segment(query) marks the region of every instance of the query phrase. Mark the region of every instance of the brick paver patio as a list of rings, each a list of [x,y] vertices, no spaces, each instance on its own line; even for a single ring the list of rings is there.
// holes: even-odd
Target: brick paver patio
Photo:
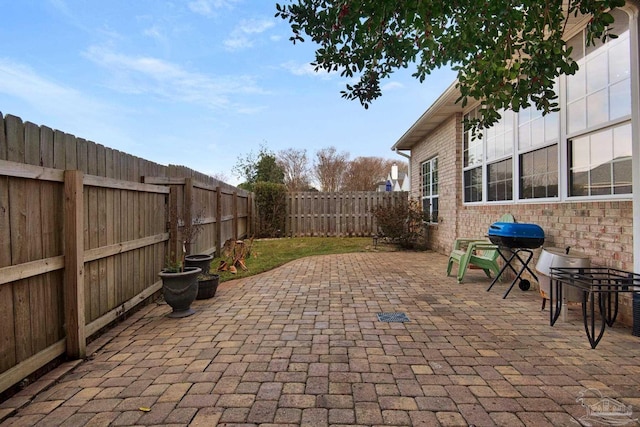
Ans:
[[[501,297],[507,284],[500,284],[487,293],[488,282],[481,272],[471,271],[461,286],[445,274],[446,257],[432,253],[385,252],[314,257],[298,260],[270,272],[242,280],[223,283],[213,299],[194,302],[195,315],[180,320],[165,317],[171,309],[164,303],[150,305],[105,334],[91,346],[96,350],[86,361],[67,364],[0,405],[2,426],[107,425],[281,426],[378,425],[426,426],[577,426],[588,412],[578,399],[582,391],[586,403],[601,402],[599,395],[632,407],[634,413],[620,419],[636,426],[640,411],[640,338],[632,336],[630,329],[618,326],[608,330],[596,350],[590,349],[577,308],[569,310],[568,322],[549,327],[548,311],[540,312],[540,298],[536,291],[522,292],[516,286],[506,300]],[[375,315],[380,312],[405,312],[411,321],[405,323],[380,322]],[[66,375],[56,378],[66,368]]]

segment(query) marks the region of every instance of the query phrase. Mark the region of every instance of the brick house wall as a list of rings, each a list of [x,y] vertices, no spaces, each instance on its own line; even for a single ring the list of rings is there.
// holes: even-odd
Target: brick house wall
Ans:
[[[506,203],[475,205],[464,205],[462,201],[462,114],[454,114],[445,120],[421,142],[412,147],[411,168],[411,197],[420,200],[421,163],[438,155],[439,193],[439,224],[429,226],[429,242],[432,250],[447,255],[451,251],[454,240],[458,237],[482,237],[487,234],[488,226],[505,213],[512,213],[518,222],[539,224],[545,231],[545,247],[570,247],[574,250],[586,253],[590,257],[592,266],[603,266],[633,271],[633,243],[632,234],[633,222],[632,201],[613,201],[538,203]],[[619,321],[628,325],[632,324],[631,294],[621,294]],[[534,267],[541,249],[536,249],[530,267]],[[533,287],[537,290],[537,283],[532,281]]]

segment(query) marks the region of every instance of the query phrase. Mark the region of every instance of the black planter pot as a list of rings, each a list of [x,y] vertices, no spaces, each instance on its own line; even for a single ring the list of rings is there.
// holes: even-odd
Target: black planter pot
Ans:
[[[201,274],[205,275],[209,274],[210,266],[213,259],[213,255],[199,254],[195,254],[193,255],[189,255],[185,256],[185,267],[197,267],[201,268],[202,272]]]
[[[210,274],[206,275],[200,275],[198,281],[198,287],[197,300],[208,299],[214,297],[219,283],[219,275],[215,274]]]
[[[191,307],[192,302],[196,299],[198,291],[198,283],[197,279],[202,270],[197,267],[185,267],[183,272],[168,272],[164,270],[158,274],[163,282],[163,296],[168,305],[172,307],[173,311],[167,317],[176,318],[186,317],[196,313]]]

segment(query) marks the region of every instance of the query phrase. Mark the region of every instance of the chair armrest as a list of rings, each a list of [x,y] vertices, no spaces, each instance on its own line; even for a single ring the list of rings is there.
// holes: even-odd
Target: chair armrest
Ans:
[[[496,250],[498,249],[498,245],[494,245],[496,244],[481,242],[483,243],[478,242],[476,243],[471,243],[469,246],[473,248],[475,250]]]
[[[454,245],[454,250],[461,250],[463,246],[467,247],[467,248],[472,244],[486,243],[488,244],[491,243],[486,240],[487,239],[480,238],[459,238],[455,240]]]
[[[477,241],[475,242],[470,242],[467,248],[466,255],[468,256],[475,255],[479,255],[485,251],[497,251],[499,246],[486,241]]]

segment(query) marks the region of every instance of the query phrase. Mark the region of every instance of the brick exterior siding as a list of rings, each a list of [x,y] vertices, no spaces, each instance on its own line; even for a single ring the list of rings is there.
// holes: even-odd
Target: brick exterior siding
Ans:
[[[420,200],[421,163],[438,155],[439,191],[439,224],[430,226],[429,241],[432,250],[448,255],[456,237],[482,237],[487,234],[488,226],[505,213],[513,214],[517,222],[538,224],[545,230],[545,247],[568,247],[585,253],[590,257],[592,266],[603,266],[633,271],[633,243],[632,234],[633,222],[632,201],[613,201],[538,203],[513,203],[482,205],[463,205],[462,197],[462,115],[456,114],[445,120],[422,142],[412,148],[411,169],[411,196]],[[621,294],[619,322],[632,325],[631,294]],[[536,249],[530,267],[534,267],[541,249]]]

